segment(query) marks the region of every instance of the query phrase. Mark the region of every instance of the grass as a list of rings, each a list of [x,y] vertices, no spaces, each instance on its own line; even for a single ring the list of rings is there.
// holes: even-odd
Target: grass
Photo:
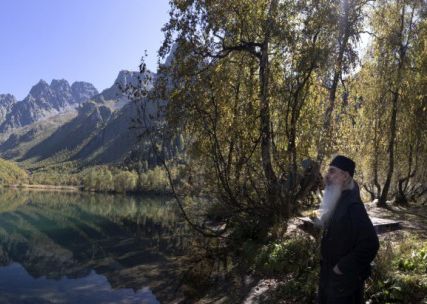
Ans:
[[[427,244],[424,239],[417,235],[406,232],[400,232],[399,234],[382,238],[380,250],[375,260],[372,277],[367,281],[366,296],[372,304],[379,303],[427,303]]]
[[[401,221],[404,229],[380,235],[380,249],[374,261],[372,276],[366,281],[365,299],[369,304],[404,303],[427,303],[427,227],[426,222],[427,206],[420,204],[401,208],[394,207],[387,210],[377,208],[373,206],[368,206],[372,215]],[[311,237],[297,229],[290,234],[262,245],[246,242],[243,248],[243,256],[248,265],[252,275],[265,279],[274,278],[278,287],[267,291],[257,299],[262,303],[314,303],[318,282],[319,240]]]

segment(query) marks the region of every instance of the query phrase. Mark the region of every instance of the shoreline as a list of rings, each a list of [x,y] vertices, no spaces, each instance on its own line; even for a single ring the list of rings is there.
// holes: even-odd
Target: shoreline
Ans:
[[[123,193],[121,192],[107,191],[103,191],[85,190],[83,186],[58,185],[38,184],[16,184],[10,185],[4,184],[0,186],[0,187],[12,189],[17,190],[19,189],[33,191],[43,191],[66,192],[74,192],[91,193],[108,194],[119,195],[117,194],[132,195],[144,195],[169,196],[173,196],[172,192],[166,191],[162,192],[162,191],[151,190],[141,191],[132,191]]]
[[[59,191],[74,192],[78,192],[83,191],[81,186],[70,186],[64,185],[60,186],[56,185],[33,184],[24,184],[18,185],[14,184],[16,185],[2,185],[2,187],[16,189],[35,190],[44,191],[42,190],[51,191]]]

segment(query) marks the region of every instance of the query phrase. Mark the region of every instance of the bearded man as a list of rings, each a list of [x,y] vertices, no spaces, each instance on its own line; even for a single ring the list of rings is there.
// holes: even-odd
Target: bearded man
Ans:
[[[320,222],[324,229],[321,244],[321,265],[319,285],[319,304],[363,303],[364,282],[371,274],[370,265],[379,248],[378,238],[371,221],[361,200],[358,186],[353,180],[355,165],[354,161],[344,156],[338,155],[332,161],[324,178],[326,188],[320,208]]]

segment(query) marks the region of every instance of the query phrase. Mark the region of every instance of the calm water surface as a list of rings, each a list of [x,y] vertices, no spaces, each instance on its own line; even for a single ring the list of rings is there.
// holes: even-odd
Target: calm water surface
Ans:
[[[182,261],[190,240],[188,229],[178,216],[174,205],[169,198],[155,197],[137,197],[80,193],[29,192],[19,190],[0,190],[0,303],[82,303],[167,303],[174,298],[179,287],[179,278],[185,267]]]

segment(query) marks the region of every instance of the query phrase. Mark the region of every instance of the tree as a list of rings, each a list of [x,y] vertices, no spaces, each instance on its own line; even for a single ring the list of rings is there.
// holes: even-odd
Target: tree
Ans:
[[[307,130],[315,132],[318,126],[305,123],[300,117],[316,120],[317,93],[322,90],[320,80],[329,70],[328,62],[337,44],[331,42],[330,36],[338,27],[334,18],[330,18],[330,11],[338,8],[330,1],[292,2],[235,0],[210,2],[196,1],[171,1],[171,20],[164,26],[165,40],[159,56],[165,57],[171,50],[172,55],[160,69],[153,98],[169,100],[167,118],[170,126],[178,128],[184,132],[190,157],[187,169],[189,184],[202,189],[217,200],[227,211],[223,220],[244,224],[251,222],[263,229],[262,223],[284,222],[299,210],[299,202],[305,199],[308,192],[319,182],[318,167],[312,162],[306,161],[304,167],[298,167],[301,161],[311,155],[316,146],[311,137],[309,142],[300,140],[309,137]],[[342,50],[341,61],[348,62]]]
[[[132,191],[136,188],[138,177],[135,173],[127,171],[121,171],[121,172],[114,176],[114,190],[117,192],[122,192]]]
[[[111,172],[108,167],[104,166],[96,166],[98,167],[93,167],[89,169],[85,174],[83,178],[83,184],[86,189],[91,190],[105,192],[112,191],[114,187],[113,182],[113,176]]]
[[[336,2],[337,8],[332,11],[333,16],[337,21],[333,30],[331,37],[332,50],[329,59],[330,69],[325,76],[325,86],[327,90],[327,105],[324,114],[322,130],[320,134],[317,152],[317,161],[321,163],[326,153],[331,151],[332,146],[332,114],[334,110],[336,102],[336,98],[340,80],[343,84],[343,74],[349,74],[351,68],[356,66],[357,54],[355,50],[355,45],[360,39],[360,35],[363,30],[363,25],[365,14],[365,10],[366,4],[370,1],[356,1],[344,0]]]
[[[352,118],[341,122],[341,144],[345,144],[349,153],[355,154],[362,166],[364,189],[370,193],[372,199],[378,199],[379,206],[385,206],[386,200],[395,197],[397,201],[405,203],[409,194],[414,200],[414,192],[418,197],[425,191],[425,178],[420,171],[424,171],[420,165],[426,154],[425,144],[425,112],[423,102],[425,98],[425,89],[420,81],[427,71],[422,67],[423,41],[423,25],[425,21],[422,1],[390,1],[379,2],[372,9],[370,19],[373,38],[371,47],[358,73],[350,78],[350,103],[358,110],[352,111]]]

